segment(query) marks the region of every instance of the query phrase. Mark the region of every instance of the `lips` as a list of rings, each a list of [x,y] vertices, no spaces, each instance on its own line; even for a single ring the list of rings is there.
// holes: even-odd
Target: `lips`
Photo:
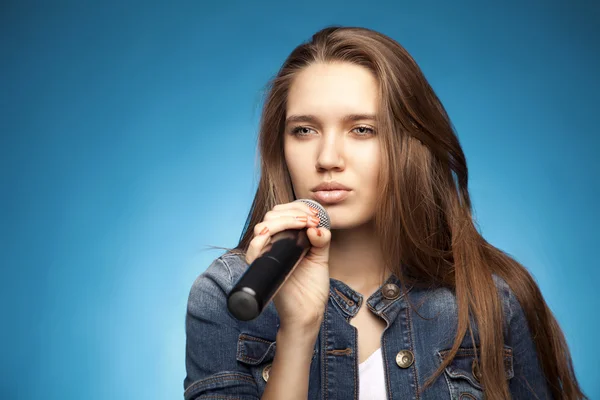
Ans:
[[[349,195],[351,191],[345,190],[329,190],[325,191],[318,191],[314,192],[314,196],[317,201],[322,204],[334,204],[342,201],[346,199]]]
[[[345,190],[347,191],[352,190],[339,182],[331,181],[329,182],[323,182],[321,183],[317,186],[311,189],[314,192],[318,191],[339,190]]]
[[[315,187],[311,189],[314,194],[314,198],[321,204],[333,204],[338,203],[344,200],[350,195],[351,189],[340,183],[331,181],[333,182],[324,182]]]

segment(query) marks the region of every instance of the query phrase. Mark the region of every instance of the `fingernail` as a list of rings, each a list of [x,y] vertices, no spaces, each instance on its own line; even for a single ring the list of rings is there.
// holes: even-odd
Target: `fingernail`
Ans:
[[[310,210],[315,216],[319,214],[320,213],[316,210],[312,208],[309,208]]]
[[[316,228],[317,230],[317,236],[320,236],[318,237],[322,236],[322,234],[320,230],[321,229]]]
[[[307,222],[308,217],[304,216],[296,216],[296,219],[302,222]]]
[[[316,217],[311,217],[311,221],[317,225],[320,223],[320,218]]]
[[[260,235],[264,235],[265,234],[269,231],[268,227],[265,227],[260,233]]]

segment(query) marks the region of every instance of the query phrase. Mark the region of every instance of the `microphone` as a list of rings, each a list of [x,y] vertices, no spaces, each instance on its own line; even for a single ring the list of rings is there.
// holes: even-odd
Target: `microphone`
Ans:
[[[227,302],[229,311],[237,320],[248,321],[254,319],[260,315],[266,306],[277,293],[310,248],[310,242],[306,233],[306,229],[289,229],[272,235],[270,246],[265,248],[259,257],[254,260],[229,293]],[[330,221],[327,213],[321,204],[309,199],[298,199],[317,211],[320,219],[319,227],[330,229]]]

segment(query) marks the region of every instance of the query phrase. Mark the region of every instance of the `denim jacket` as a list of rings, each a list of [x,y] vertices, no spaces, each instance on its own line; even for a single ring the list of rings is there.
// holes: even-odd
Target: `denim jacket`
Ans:
[[[452,346],[457,324],[457,305],[453,291],[443,288],[402,290],[398,278],[392,274],[381,287],[367,299],[341,281],[330,278],[330,296],[314,349],[310,368],[308,399],[357,400],[359,391],[357,329],[349,323],[363,304],[387,322],[381,341],[387,399],[454,399],[471,400],[484,398],[470,335],[466,335],[454,360],[435,381],[432,386],[422,391],[425,380],[436,370]],[[193,283],[188,299],[186,322],[186,376],[184,380],[184,399],[223,399],[256,400],[261,398],[267,382],[270,368],[276,352],[276,336],[279,325],[279,319],[274,303],[270,302],[259,317],[250,321],[238,321],[228,311],[226,301],[228,293],[248,267],[242,256],[229,253],[217,258]],[[524,314],[516,298],[504,281],[494,276],[504,306],[505,318],[504,371],[513,399],[552,398],[542,373]],[[477,331],[475,326],[474,335],[477,347]]]

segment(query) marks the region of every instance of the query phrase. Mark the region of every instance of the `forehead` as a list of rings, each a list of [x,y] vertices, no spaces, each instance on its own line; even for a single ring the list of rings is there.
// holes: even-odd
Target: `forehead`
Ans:
[[[324,64],[320,63],[310,65],[297,74],[292,83],[288,94],[286,114],[308,114],[335,116],[341,116],[350,113],[376,114],[377,110],[378,84],[372,73],[364,67],[348,63],[336,63]]]

